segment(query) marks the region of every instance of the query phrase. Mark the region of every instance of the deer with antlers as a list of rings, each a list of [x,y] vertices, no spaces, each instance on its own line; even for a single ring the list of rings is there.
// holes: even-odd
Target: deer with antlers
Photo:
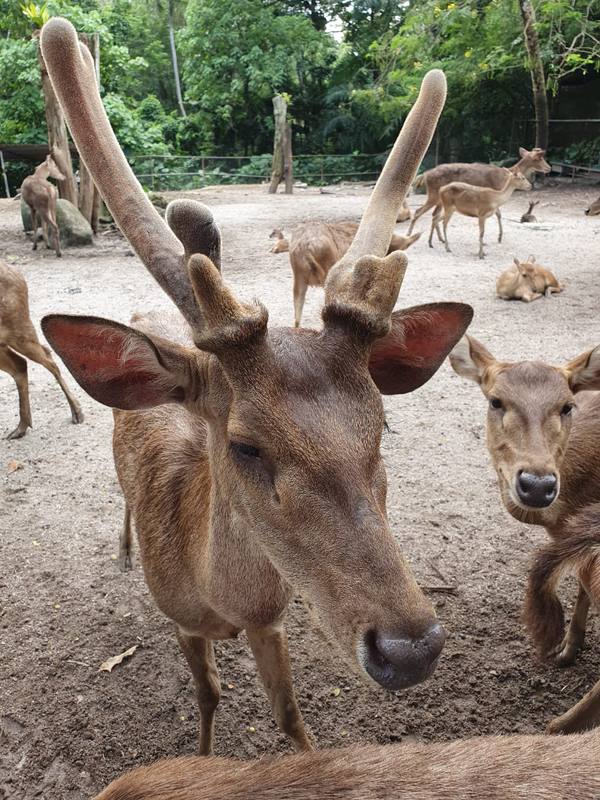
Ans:
[[[31,215],[33,234],[33,250],[37,250],[37,228],[39,219],[41,224],[43,236],[47,247],[50,247],[49,227],[52,233],[53,244],[57,258],[61,256],[60,233],[56,218],[56,205],[58,194],[56,187],[48,180],[49,176],[59,181],[65,179],[51,155],[48,155],[43,163],[36,168],[33,175],[26,177],[21,186],[22,198],[29,208]]]
[[[0,369],[12,376],[17,386],[19,401],[19,422],[16,428],[8,434],[7,439],[17,439],[23,437],[32,425],[32,417],[30,408],[27,358],[39,363],[51,372],[65,395],[71,409],[72,420],[75,425],[83,421],[83,415],[79,404],[66,385],[49,349],[40,343],[30,316],[27,284],[20,272],[4,263],[0,262]]]
[[[505,185],[506,179],[504,168],[489,164],[469,163],[442,164],[421,174],[414,183],[415,186],[425,184],[427,191],[427,198],[424,204],[415,211],[407,234],[411,234],[418,219],[430,209],[434,209],[433,215],[439,210],[440,199],[439,192],[442,187],[452,182],[457,181],[480,187],[499,190]],[[545,151],[539,148],[529,151],[521,147],[519,151],[520,159],[516,164],[509,168],[511,172],[520,174],[527,178],[534,172],[545,174],[551,172],[551,167],[545,160]],[[499,206],[495,211],[499,228],[498,242],[501,243],[503,233],[501,212]]]
[[[210,211],[203,204],[181,200],[168,205],[165,224],[148,201],[125,160],[102,107],[90,57],[70,23],[57,17],[47,22],[40,37],[44,59],[77,147],[113,216],[151,274],[180,309],[183,319],[173,327],[165,319],[138,318],[134,328],[94,317],[48,316],[42,329],[80,385],[96,400],[114,408],[114,460],[126,502],[124,546],[128,543],[131,520],[135,522],[146,581],[160,609],[176,623],[178,640],[195,679],[200,717],[200,753],[211,753],[215,711],[221,694],[212,641],[234,637],[245,630],[276,719],[298,750],[312,747],[294,694],[285,628],[286,607],[295,591],[309,600],[323,628],[347,661],[372,685],[398,690],[426,679],[433,672],[444,642],[444,631],[407,566],[385,516],[386,474],[379,450],[384,418],[380,393],[411,392],[433,375],[472,319],[472,310],[463,304],[433,304],[392,313],[406,266],[404,253],[386,255],[397,212],[433,133],[445,99],[445,77],[437,70],[429,73],[370,199],[351,247],[327,277],[322,331],[269,327],[266,307],[239,301],[220,276],[220,235]]]
[[[559,550],[573,536],[568,533],[570,518],[585,512],[600,501],[600,396],[600,346],[585,352],[558,368],[542,362],[526,361],[513,363],[498,360],[476,339],[466,335],[450,353],[450,363],[458,374],[477,383],[488,401],[487,428],[488,449],[497,474],[502,502],[514,519],[530,524],[543,526]],[[581,580],[575,611],[564,639],[557,643],[551,655],[560,666],[572,664],[583,644],[590,601],[589,583],[584,574]],[[578,720],[575,714],[568,718],[568,731],[577,730],[587,726],[587,718],[583,711]],[[550,725],[551,732],[567,731],[560,720]],[[528,625],[533,628],[531,612]]]

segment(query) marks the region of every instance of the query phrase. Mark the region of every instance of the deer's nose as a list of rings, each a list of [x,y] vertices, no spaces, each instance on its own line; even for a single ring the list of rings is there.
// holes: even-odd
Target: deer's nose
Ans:
[[[523,504],[531,507],[540,508],[549,506],[556,499],[558,483],[556,475],[552,474],[538,475],[524,471],[520,471],[517,476],[516,485],[517,495]]]
[[[395,690],[406,688],[421,682],[430,676],[434,671],[445,641],[445,631],[439,622],[435,622],[420,638],[412,638],[408,636],[373,630],[367,632],[364,637],[365,653],[364,666],[370,677],[386,689]]]
[[[590,208],[589,208],[585,210],[585,214],[588,215],[589,215],[590,211]]]

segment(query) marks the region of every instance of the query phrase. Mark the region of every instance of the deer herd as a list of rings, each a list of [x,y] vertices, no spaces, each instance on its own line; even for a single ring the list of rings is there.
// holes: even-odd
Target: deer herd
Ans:
[[[96,85],[93,63],[69,22],[55,17],[43,28],[40,48],[76,146],[117,223],[148,271],[181,312],[136,314],[129,326],[93,316],[48,315],[41,322],[44,335],[85,393],[114,411],[114,463],[126,504],[118,560],[123,571],[131,567],[132,530],[135,526],[146,583],[158,607],[172,622],[195,683],[199,713],[199,756],[162,761],[117,778],[97,800],[315,800],[322,798],[413,800],[563,800],[600,798],[600,728],[600,685],[600,681],[574,707],[551,722],[546,732],[574,735],[481,737],[442,744],[401,744],[316,751],[295,696],[285,623],[286,610],[294,593],[301,593],[346,664],[368,683],[394,692],[424,681],[434,672],[445,642],[445,631],[415,579],[389,524],[386,509],[386,473],[380,450],[384,419],[381,395],[412,392],[430,379],[448,356],[455,373],[478,384],[487,401],[487,446],[497,474],[501,502],[516,520],[546,528],[550,541],[534,557],[525,598],[524,622],[540,655],[562,665],[572,664],[583,644],[589,606],[600,604],[600,379],[600,346],[555,367],[542,362],[497,360],[484,345],[466,333],[474,312],[468,304],[444,302],[394,310],[408,262],[405,252],[419,237],[413,226],[426,211],[433,210],[431,233],[448,247],[448,224],[455,211],[479,219],[481,258],[485,220],[496,215],[502,240],[501,207],[514,190],[531,189],[530,174],[550,171],[542,150],[520,151],[520,161],[510,169],[478,164],[442,164],[416,179],[428,190],[425,203],[414,212],[407,235],[395,234],[396,221],[407,216],[406,196],[434,133],[445,100],[446,82],[440,70],[429,71],[358,223],[305,223],[286,236],[275,229],[273,253],[289,252],[294,284],[294,328],[272,327],[265,305],[241,302],[222,278],[220,232],[208,207],[192,200],[174,200],[161,219],[132,173],[108,122]],[[213,734],[221,687],[212,642],[235,637],[245,631],[276,721],[299,753],[255,762],[212,758]],[[26,357],[42,363],[52,372],[68,399],[74,423],[82,422],[81,408],[66,386],[48,348],[40,344],[30,318],[26,282],[15,269],[0,264],[0,367],[15,378],[21,419],[9,438],[22,437],[31,425]],[[532,257],[514,262],[497,280],[498,297],[529,301],[563,290],[554,275]],[[50,156],[22,186],[23,199],[31,207],[36,247],[37,214],[60,256],[54,189],[46,178],[59,176]],[[307,287],[324,286],[321,330],[300,327]],[[565,573],[575,574],[579,586],[575,609],[567,631],[556,587]],[[522,222],[534,222],[532,202]],[[585,214],[600,214],[600,199]]]

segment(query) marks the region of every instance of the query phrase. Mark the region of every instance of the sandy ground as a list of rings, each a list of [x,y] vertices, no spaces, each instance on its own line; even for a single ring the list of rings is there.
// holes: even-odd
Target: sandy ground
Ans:
[[[133,572],[122,576],[114,562],[123,506],[110,455],[111,413],[76,389],[87,415],[84,425],[72,426],[66,401],[45,369],[30,365],[31,397],[35,428],[21,441],[0,440],[0,798],[75,800],[90,797],[125,769],[162,757],[195,752],[197,717],[191,677],[167,620],[154,608],[137,561]],[[411,737],[440,740],[478,733],[542,731],[547,721],[573,704],[597,678],[600,665],[597,621],[592,620],[586,649],[576,666],[566,671],[536,663],[519,621],[526,569],[532,549],[544,539],[544,531],[517,523],[502,509],[484,441],[485,403],[478,389],[457,377],[446,363],[431,381],[413,395],[384,399],[392,432],[383,438],[389,483],[389,513],[394,532],[423,586],[447,583],[458,588],[456,594],[431,593],[449,638],[434,678],[414,690],[394,695],[366,688],[313,629],[299,601],[290,610],[290,640],[296,687],[307,724],[321,747],[352,742],[389,742]],[[585,218],[583,209],[599,190],[572,188],[569,184],[537,191],[539,227],[517,223],[528,202],[516,194],[505,208],[505,242],[497,244],[495,220],[488,224],[486,261],[477,260],[477,224],[457,215],[451,226],[452,255],[421,241],[412,248],[400,305],[441,300],[464,300],[476,308],[471,331],[502,358],[542,358],[559,363],[598,343],[600,218]],[[45,312],[93,313],[126,322],[133,311],[169,305],[118,234],[101,235],[93,249],[68,249],[59,261],[50,250],[33,251],[20,226],[17,204],[0,204],[1,256],[21,268],[29,283],[32,318],[37,322]],[[223,229],[225,277],[242,297],[259,296],[269,308],[272,324],[292,322],[291,274],[287,254],[270,256],[268,235],[273,226],[288,227],[304,219],[356,219],[364,206],[367,190],[356,188],[324,196],[313,190],[269,198],[256,188],[203,192]],[[244,637],[217,646],[224,691],[217,722],[216,752],[245,758],[289,749],[275,726]],[[530,305],[501,302],[493,295],[496,276],[517,255],[525,257],[532,252],[568,287],[562,295]],[[10,377],[0,373],[0,432],[9,432],[17,422],[17,393]],[[110,674],[97,672],[101,661],[137,644],[136,656]],[[309,290],[304,323],[318,325],[323,290]],[[13,460],[23,467],[7,474]]]

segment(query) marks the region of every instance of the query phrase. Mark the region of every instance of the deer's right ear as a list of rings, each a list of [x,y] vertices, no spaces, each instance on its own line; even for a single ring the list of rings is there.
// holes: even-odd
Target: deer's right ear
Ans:
[[[144,409],[171,402],[183,402],[192,383],[192,375],[197,363],[197,353],[184,347],[158,338],[152,339],[137,330],[115,322],[98,318],[61,315],[50,315],[43,318],[41,326],[45,336],[80,386],[93,398],[104,405],[124,410]]]
[[[495,362],[494,357],[482,344],[472,337],[465,335],[458,343],[450,353],[449,358],[452,367],[456,373],[477,383],[481,384],[483,376],[485,370]]]

